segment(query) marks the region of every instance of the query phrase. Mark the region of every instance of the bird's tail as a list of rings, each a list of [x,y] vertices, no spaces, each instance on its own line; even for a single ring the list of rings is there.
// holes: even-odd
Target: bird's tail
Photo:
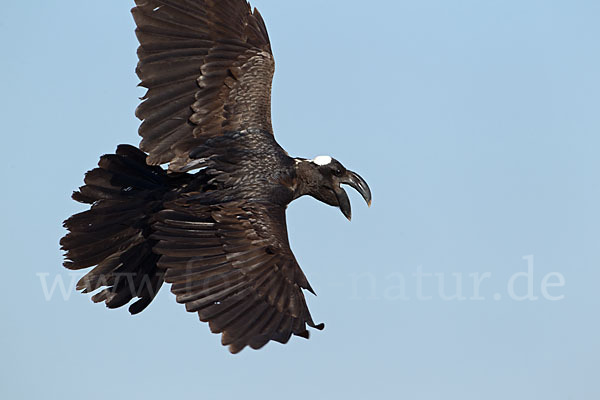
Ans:
[[[64,225],[70,232],[59,242],[66,253],[64,265],[67,269],[76,270],[95,267],[78,282],[77,289],[89,293],[104,288],[92,297],[93,302],[105,302],[109,308],[117,308],[126,305],[134,298],[140,299],[129,307],[131,314],[137,314],[146,308],[155,297],[163,282],[163,272],[156,267],[159,256],[151,252],[155,242],[149,238],[152,232],[151,223],[152,215],[161,210],[166,195],[190,177],[186,174],[169,175],[160,166],[147,166],[145,153],[131,145],[120,145],[115,154],[101,156],[99,167],[88,172],[85,177],[85,185],[73,194],[73,199],[79,202],[92,205],[89,210],[75,215],[65,221]]]

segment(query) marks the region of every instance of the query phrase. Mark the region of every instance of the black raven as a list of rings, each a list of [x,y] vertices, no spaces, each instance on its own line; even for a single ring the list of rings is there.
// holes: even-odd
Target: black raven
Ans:
[[[78,284],[77,289],[87,293],[102,289],[92,297],[94,302],[105,302],[109,308],[118,308],[137,298],[128,310],[136,315],[149,305],[164,282],[169,283],[177,301],[209,323],[212,332],[222,333],[222,342],[235,354],[247,346],[258,349],[271,340],[286,343],[292,334],[308,338],[307,325],[322,330],[323,324],[314,324],[301,289],[312,291],[289,246],[285,214],[286,206],[297,197],[309,195],[329,205],[338,207],[347,218],[351,218],[350,202],[342,184],[356,188],[370,205],[372,193],[364,180],[329,156],[321,156],[312,160],[290,157],[274,140],[270,112],[271,85],[275,65],[266,28],[261,15],[244,0],[137,0],[132,11],[139,41],[137,73],[147,92],[135,114],[143,121],[138,132],[142,138],[140,149],[127,145],[119,145],[115,153],[101,157],[99,167],[86,173],[85,185],[72,195],[76,201],[91,205],[89,210],[70,217],[63,225],[70,231],[61,241],[68,269],[77,270],[94,267]],[[160,166],[169,163],[167,171]]]

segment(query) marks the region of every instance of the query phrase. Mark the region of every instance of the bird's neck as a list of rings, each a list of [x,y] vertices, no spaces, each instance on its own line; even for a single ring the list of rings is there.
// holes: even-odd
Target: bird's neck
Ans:
[[[301,159],[295,159],[294,174],[293,185],[292,189],[294,193],[294,200],[305,195],[313,195],[318,189],[318,183],[314,177],[314,167],[308,161]]]

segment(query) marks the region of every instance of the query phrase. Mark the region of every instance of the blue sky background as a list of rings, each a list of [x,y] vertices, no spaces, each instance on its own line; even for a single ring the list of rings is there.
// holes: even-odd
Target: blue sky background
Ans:
[[[2,245],[0,397],[8,399],[55,398],[224,398],[400,398],[414,400],[599,399],[598,362],[600,355],[600,155],[600,1],[489,0],[357,1],[253,1],[267,21],[277,62],[272,115],[278,140],[291,154],[308,157],[330,153],[366,178],[374,192],[374,206],[369,210],[353,192],[354,220],[350,225],[338,211],[304,198],[289,207],[289,229],[294,252],[319,296],[307,298],[316,321],[328,325],[307,341],[295,337],[288,345],[270,344],[259,352],[247,350],[233,357],[194,315],[186,313],[165,288],[145,313],[133,318],[124,310],[110,311],[68,288],[73,277],[62,268],[58,240],[64,233],[60,222],[82,208],[68,198],[101,154],[113,151],[118,143],[138,143],[135,108],[143,91],[137,87],[134,25],[129,12],[133,1],[86,2],[70,0],[3,1],[0,15],[1,83],[0,109],[3,152],[0,241]],[[527,256],[534,256],[531,281],[537,301],[516,301],[507,284],[515,276],[515,295],[527,294],[527,268]],[[546,300],[540,288],[545,275],[556,272],[564,278],[564,286],[548,288],[548,295],[562,300]],[[56,279],[67,284],[67,300],[58,288],[47,301],[39,273],[50,286]],[[481,283],[479,300],[474,300],[472,273],[490,277]],[[461,276],[463,300],[449,300],[442,296],[456,293],[456,275]],[[439,275],[424,278],[420,300],[417,271]],[[558,274],[549,276],[547,283],[560,283]]]

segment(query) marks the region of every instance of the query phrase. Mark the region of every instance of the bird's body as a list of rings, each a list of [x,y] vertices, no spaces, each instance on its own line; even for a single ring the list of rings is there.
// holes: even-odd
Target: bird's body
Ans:
[[[111,308],[121,307],[136,298],[129,311],[139,313],[149,305],[164,282],[169,283],[179,302],[208,322],[213,332],[223,333],[223,343],[236,353],[246,346],[261,348],[271,339],[286,343],[292,334],[308,338],[307,326],[323,329],[312,321],[302,289],[312,291],[289,246],[285,216],[286,205],[305,194],[338,208],[350,219],[350,202],[340,184],[351,184],[370,204],[371,194],[364,180],[328,156],[310,160],[291,157],[276,143],[271,126],[270,90],[274,64],[266,29],[261,17],[242,0],[138,0],[133,12],[140,41],[138,73],[148,92],[137,113],[143,121],[140,130],[142,151],[132,146],[120,145],[115,155],[102,156],[98,168],[86,173],[85,185],[73,195],[75,200],[91,205],[90,210],[71,217],[64,224],[70,232],[61,242],[67,258],[65,266],[71,269],[94,267],[78,284],[78,289],[87,293],[101,289],[92,299]],[[169,162],[169,171],[159,167]]]
[[[216,189],[203,194],[203,201],[210,202],[222,202],[238,200],[261,201],[268,201],[281,205],[287,205],[292,199],[293,194],[287,186],[283,183],[294,174],[294,162],[275,141],[271,134],[255,130],[248,130],[241,132],[230,132],[210,141],[194,153],[204,161],[200,165],[203,169],[201,175],[210,178]],[[226,163],[235,167],[229,167],[221,160],[213,156],[224,152]]]

